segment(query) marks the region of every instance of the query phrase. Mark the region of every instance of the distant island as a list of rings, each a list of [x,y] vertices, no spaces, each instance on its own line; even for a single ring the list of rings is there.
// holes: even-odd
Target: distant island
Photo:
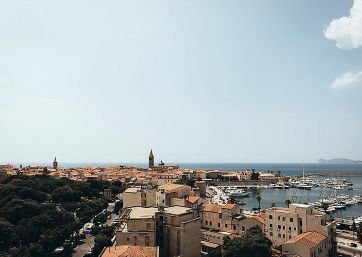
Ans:
[[[343,158],[335,158],[333,159],[328,159],[330,160],[324,159],[319,159],[318,162],[324,164],[362,164],[362,161],[354,160]]]

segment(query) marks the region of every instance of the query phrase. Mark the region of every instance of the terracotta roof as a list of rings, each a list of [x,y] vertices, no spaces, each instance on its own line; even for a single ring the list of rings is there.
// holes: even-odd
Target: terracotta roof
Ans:
[[[184,187],[184,185],[180,184],[165,184],[158,187],[160,189],[164,189],[166,191],[170,191],[175,190],[181,187]]]
[[[158,256],[158,248],[156,247],[136,246],[132,245],[123,245],[119,246],[106,248],[104,252],[101,256],[102,257],[154,257]]]
[[[266,224],[265,217],[261,216],[263,215],[260,215],[256,216],[251,217],[260,223],[264,225]]]
[[[203,210],[203,211],[208,212],[213,212],[217,213],[221,212],[221,207],[223,206],[219,205],[211,204],[206,204]]]
[[[302,245],[308,247],[308,248],[312,248],[319,245],[321,243],[327,238],[325,235],[312,231],[314,232],[306,232],[299,235],[285,242],[284,244],[293,244],[298,243],[298,245]]]
[[[200,198],[201,197],[193,196],[188,196],[186,199],[188,202],[193,203],[197,202]]]
[[[238,205],[235,204],[226,204],[222,206],[222,209],[232,209]]]

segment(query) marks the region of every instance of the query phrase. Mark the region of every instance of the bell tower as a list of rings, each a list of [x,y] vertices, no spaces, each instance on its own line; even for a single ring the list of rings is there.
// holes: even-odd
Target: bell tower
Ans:
[[[149,168],[155,167],[154,166],[154,156],[152,150],[152,148],[149,155]]]
[[[57,163],[56,156],[53,162],[53,169],[56,169],[57,171],[58,165],[58,161]]]

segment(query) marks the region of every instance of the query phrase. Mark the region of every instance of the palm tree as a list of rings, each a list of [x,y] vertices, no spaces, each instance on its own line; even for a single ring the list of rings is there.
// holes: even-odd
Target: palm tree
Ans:
[[[352,226],[352,230],[353,240],[354,242],[354,239],[355,233],[354,233],[356,229],[356,224],[354,220],[353,221]]]
[[[291,200],[289,199],[288,198],[285,202],[288,208],[289,208],[290,203],[291,205]]]
[[[261,209],[260,205],[261,197],[259,193],[256,197],[257,202],[258,200],[258,206],[259,212],[260,214],[260,209]]]
[[[325,211],[323,212],[326,212],[327,208],[328,210],[329,204],[325,202],[323,202],[321,207],[323,207],[321,208]]]

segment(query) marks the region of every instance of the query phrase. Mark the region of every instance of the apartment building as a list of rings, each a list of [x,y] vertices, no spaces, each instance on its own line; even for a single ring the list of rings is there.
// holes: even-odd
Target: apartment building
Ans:
[[[218,204],[207,204],[202,208],[201,212],[202,228],[207,229],[219,230],[234,233],[237,231],[237,220],[244,218],[242,215],[242,211],[238,205],[234,204],[216,205]]]
[[[317,232],[323,235],[327,238],[327,249],[331,250],[335,238],[334,223],[326,220],[327,216],[323,213],[315,210],[310,205],[300,204],[292,204],[287,208],[271,208],[266,210],[265,215],[266,222],[265,233],[272,241],[274,245],[280,245],[287,241],[292,239],[303,233],[310,232]]]
[[[328,238],[324,235],[317,232],[307,232],[299,235],[287,241],[282,244],[282,251],[283,255],[287,255],[305,257],[327,257],[329,253],[328,250]]]
[[[156,205],[156,189],[152,189],[140,187],[133,187],[135,188],[130,188],[126,189],[123,193],[123,207],[126,208],[139,206],[140,207],[155,207]]]
[[[159,246],[160,250],[160,257],[186,256],[191,257],[200,257],[201,253],[201,226],[200,219],[195,211],[189,208],[177,206],[162,208],[146,207],[135,207],[122,210],[126,214],[121,216],[122,223],[116,233],[116,245],[129,245],[152,246]]]
[[[183,198],[185,197],[193,194],[190,186],[179,184],[166,184],[162,185],[157,188],[156,197],[156,206],[170,206],[171,204],[171,199],[174,198]]]
[[[197,212],[189,208],[178,206],[172,206],[164,209],[164,211],[157,212],[157,232],[158,244],[160,247],[160,255],[166,257],[186,256],[191,257],[201,257],[201,221],[197,214]]]

